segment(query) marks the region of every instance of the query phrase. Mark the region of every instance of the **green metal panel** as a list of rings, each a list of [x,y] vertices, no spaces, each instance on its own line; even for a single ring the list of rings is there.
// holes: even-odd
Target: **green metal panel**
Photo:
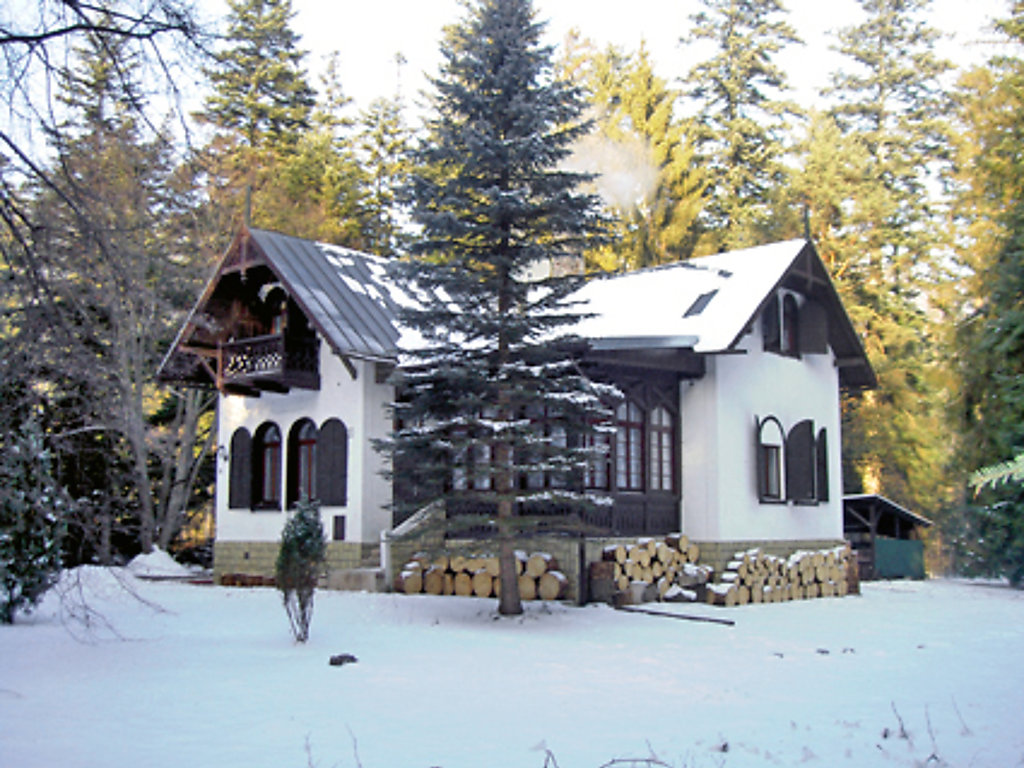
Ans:
[[[874,557],[875,577],[881,579],[907,578],[920,579],[925,578],[923,545],[922,541],[894,539],[880,536],[875,538],[875,553]]]

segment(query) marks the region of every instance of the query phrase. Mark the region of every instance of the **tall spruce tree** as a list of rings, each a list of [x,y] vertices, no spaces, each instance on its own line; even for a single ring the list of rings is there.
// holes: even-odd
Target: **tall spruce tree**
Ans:
[[[598,388],[579,374],[572,357],[576,343],[566,333],[576,319],[564,299],[583,279],[576,274],[530,282],[528,272],[539,265],[579,256],[598,226],[594,198],[575,191],[585,177],[559,169],[573,142],[590,127],[578,121],[583,106],[577,89],[552,77],[551,49],[540,44],[541,29],[529,0],[479,0],[467,6],[465,18],[446,30],[429,135],[418,151],[418,168],[412,179],[413,216],[423,230],[413,249],[420,257],[398,265],[397,275],[422,302],[403,318],[418,343],[409,344],[400,372],[401,401],[395,405],[401,424],[390,447],[396,474],[405,487],[419,489],[415,502],[443,499],[451,522],[459,511],[468,511],[467,520],[495,526],[500,544],[501,614],[522,612],[514,556],[515,541],[539,524],[531,513],[572,510],[594,502],[581,489],[582,472],[595,451],[587,446],[586,435],[605,415]]]
[[[850,169],[852,178],[859,177],[842,212],[839,285],[878,377],[879,389],[848,398],[844,403],[845,454],[854,471],[846,479],[852,490],[883,492],[927,514],[937,514],[950,490],[944,479],[949,445],[946,410],[950,384],[937,333],[942,307],[934,288],[940,277],[936,255],[944,248],[942,218],[929,194],[929,179],[939,178],[948,131],[942,116],[949,106],[938,79],[949,66],[933,53],[937,35],[923,19],[929,0],[860,0],[866,20],[839,32],[840,51],[857,65],[835,73],[828,93],[838,100],[832,114],[848,142],[856,142],[858,167]]]
[[[291,0],[227,0],[229,9],[227,37],[231,46],[215,54],[216,65],[207,70],[213,89],[206,102],[202,117],[218,127],[235,130],[249,147],[280,143],[291,144],[308,127],[315,102],[315,93],[308,83],[302,63],[305,53],[298,48],[299,38],[289,25],[293,15]]]
[[[299,48],[300,39],[290,26],[293,13],[290,0],[229,0],[227,46],[216,54],[215,61],[206,71],[212,89],[197,117],[214,128],[215,135],[202,154],[213,211],[207,214],[217,237],[241,220],[248,189],[252,223],[286,233],[358,247],[364,246],[361,231],[362,174],[347,142],[351,122],[339,114],[347,103],[333,66],[328,66],[324,102],[318,106],[303,63],[306,53]]]
[[[634,269],[680,260],[692,254],[698,234],[697,217],[703,206],[704,173],[696,162],[691,126],[674,113],[679,94],[655,73],[646,47],[629,56],[613,48],[597,54],[591,47],[582,46],[569,62],[597,113],[595,130],[576,146],[576,165],[602,171],[597,186],[608,210],[611,227],[607,244],[587,255],[590,262],[604,270]]]
[[[1016,585],[1024,581],[1024,491],[1018,483],[1000,483],[996,480],[1019,478],[1024,462],[1024,359],[1024,167],[1019,154],[1024,138],[1024,63],[1019,54],[1024,43],[1024,6],[1015,2],[1010,17],[997,24],[1012,46],[1011,52],[970,73],[961,83],[959,114],[963,128],[957,161],[959,192],[956,209],[966,242],[961,260],[968,273],[962,318],[957,334],[963,440],[959,447],[960,469],[970,471],[984,465],[996,465],[974,478],[982,486],[955,522],[961,566],[969,572],[1008,576]]]
[[[364,234],[369,252],[384,256],[394,256],[405,251],[407,238],[400,221],[401,211],[400,190],[405,186],[410,169],[411,133],[404,120],[402,99],[397,95],[392,98],[376,98],[361,115],[358,142],[362,168],[366,170],[368,187],[364,205]]]
[[[702,216],[707,234],[699,249],[703,253],[759,245],[771,226],[771,199],[774,190],[782,185],[785,175],[782,163],[787,116],[797,113],[797,106],[783,98],[789,86],[785,73],[773,62],[773,56],[786,45],[799,42],[794,29],[782,18],[787,11],[779,0],[701,0],[705,9],[692,16],[694,27],[683,43],[713,42],[716,53],[692,69],[684,83],[688,95],[697,106],[697,156],[708,172],[707,200]]]

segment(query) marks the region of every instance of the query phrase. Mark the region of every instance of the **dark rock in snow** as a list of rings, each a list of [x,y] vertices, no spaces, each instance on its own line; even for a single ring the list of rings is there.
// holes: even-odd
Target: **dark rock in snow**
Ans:
[[[346,653],[344,654],[331,655],[329,662],[330,666],[340,666],[351,663],[355,663],[359,660],[354,655]]]

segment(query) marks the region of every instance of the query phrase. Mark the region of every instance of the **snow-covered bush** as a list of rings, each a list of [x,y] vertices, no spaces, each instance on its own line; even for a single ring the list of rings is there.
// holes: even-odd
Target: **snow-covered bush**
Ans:
[[[316,584],[322,571],[327,545],[320,519],[319,502],[302,500],[285,524],[276,563],[275,574],[276,584],[282,595],[284,604],[296,642],[305,642],[308,638],[313,609],[313,601]]]
[[[50,457],[44,447],[42,434],[37,425],[28,422],[17,431],[0,434],[0,623],[13,623],[18,608],[31,608],[57,579],[61,566],[61,546],[65,519],[70,503],[67,495],[50,474]]]

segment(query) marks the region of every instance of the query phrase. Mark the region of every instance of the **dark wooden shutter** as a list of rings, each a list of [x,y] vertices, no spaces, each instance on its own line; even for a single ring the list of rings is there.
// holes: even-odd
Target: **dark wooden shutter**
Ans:
[[[330,419],[321,426],[318,436],[316,463],[316,473],[317,494],[323,506],[346,506],[347,500],[348,433],[344,423],[337,419]]]
[[[298,459],[298,433],[301,423],[301,419],[293,425],[289,432],[287,442],[287,453],[285,457],[285,468],[286,508],[291,508],[296,504],[299,498]]]
[[[762,315],[763,348],[767,351],[779,351],[781,347],[780,305],[778,295],[774,294],[766,303]]]
[[[828,459],[827,442],[827,437],[825,428],[821,428],[818,433],[816,451],[816,462],[817,478],[816,493],[818,501],[829,501],[829,493]]]
[[[229,465],[229,495],[228,505],[230,509],[242,509],[251,508],[252,474],[252,439],[247,429],[239,428],[233,433],[230,444]]]
[[[826,312],[821,304],[809,299],[800,310],[799,338],[800,352],[810,354],[826,354],[828,350],[828,321]]]
[[[815,502],[815,484],[817,468],[815,460],[815,440],[813,422],[809,420],[804,420],[794,425],[787,436],[785,450],[786,499],[801,502]]]

